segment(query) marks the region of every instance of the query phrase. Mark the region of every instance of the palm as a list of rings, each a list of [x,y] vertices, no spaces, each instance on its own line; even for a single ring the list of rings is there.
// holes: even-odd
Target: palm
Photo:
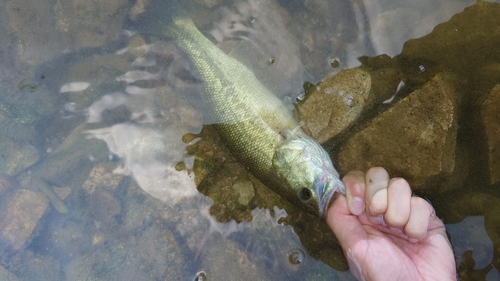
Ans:
[[[444,231],[444,226],[440,220],[434,221],[429,225],[429,229],[426,237],[417,243],[410,243],[403,234],[398,233],[394,233],[387,227],[373,224],[369,221],[364,213],[358,217],[359,227],[360,231],[353,235],[357,241],[352,247],[354,255],[362,268],[367,268],[365,277],[369,280],[430,280],[440,275],[435,269],[447,268],[452,267],[450,270],[454,271],[454,265],[448,257],[449,253],[442,250],[449,248],[448,242],[443,235]]]
[[[456,280],[455,262],[443,223],[435,214],[434,210],[428,202],[421,198],[413,196],[408,182],[401,178],[390,179],[386,170],[379,167],[369,169],[366,174],[360,171],[353,171],[347,174],[343,179],[346,189],[346,196],[340,195],[330,206],[327,213],[327,222],[339,241],[346,255],[351,271],[355,277],[362,280]]]
[[[358,216],[352,214],[347,207],[347,202],[345,196],[335,199],[328,212],[327,221],[334,232],[346,254],[351,271],[359,280],[362,274],[366,280],[455,280],[455,263],[451,248],[447,239],[444,225],[435,215],[428,224],[426,236],[417,243],[411,243],[403,233],[392,230],[388,227],[370,222],[365,212]]]

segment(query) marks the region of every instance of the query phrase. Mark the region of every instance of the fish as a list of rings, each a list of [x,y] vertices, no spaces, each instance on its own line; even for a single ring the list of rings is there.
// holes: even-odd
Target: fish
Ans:
[[[161,35],[173,40],[192,62],[199,74],[201,92],[200,94],[209,116],[225,144],[236,157],[251,173],[272,190],[296,206],[309,213],[323,217],[331,201],[338,192],[345,194],[345,187],[332,163],[330,156],[320,144],[304,133],[299,123],[284,103],[262,84],[245,64],[225,53],[200,32],[182,6],[175,0],[155,1],[151,13],[137,16],[136,22],[146,28],[152,24],[160,23],[161,27],[154,27]]]

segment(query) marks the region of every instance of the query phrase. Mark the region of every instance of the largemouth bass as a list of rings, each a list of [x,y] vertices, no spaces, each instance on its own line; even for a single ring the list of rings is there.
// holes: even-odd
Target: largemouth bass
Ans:
[[[215,125],[220,135],[234,155],[259,179],[271,189],[295,205],[310,213],[322,216],[336,192],[345,193],[345,188],[328,154],[318,143],[303,132],[292,114],[278,98],[259,82],[251,70],[237,60],[224,53],[199,31],[187,14],[176,1],[162,1],[151,14],[146,13],[147,19],[137,19],[142,23],[146,21],[160,22],[164,25],[162,31],[163,35],[174,40],[192,61],[199,73],[202,86],[201,96],[211,119],[215,120]]]

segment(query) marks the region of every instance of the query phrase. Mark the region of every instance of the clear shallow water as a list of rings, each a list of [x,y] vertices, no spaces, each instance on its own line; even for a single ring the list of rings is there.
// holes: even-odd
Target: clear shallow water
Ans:
[[[271,192],[245,171],[221,144],[213,129],[204,125],[203,112],[196,96],[198,80],[189,61],[172,43],[152,32],[136,33],[130,19],[141,7],[121,0],[107,4],[71,2],[41,2],[35,5],[22,1],[1,2],[1,23],[0,58],[2,149],[2,207],[6,215],[2,220],[1,264],[3,274],[26,280],[192,280],[201,271],[210,279],[319,280],[351,280],[340,249],[322,221],[303,214]],[[352,4],[348,1],[226,1],[211,9],[194,1],[185,4],[201,30],[231,54],[247,62],[264,84],[285,100],[294,100],[304,82],[317,83],[331,73],[360,65],[358,57],[386,54],[392,57],[400,53],[406,41],[429,34],[435,26],[474,3],[468,1],[368,2]],[[498,227],[494,205],[498,192],[488,184],[478,164],[470,173],[462,189],[426,194],[449,226],[462,280],[473,280],[476,276],[494,278],[498,254],[494,232]],[[474,142],[465,130],[459,141],[468,147]],[[23,219],[34,227],[8,227]],[[484,217],[470,220],[460,223],[467,215]],[[471,257],[462,255],[466,250],[472,251]],[[465,187],[475,182],[475,190]],[[338,67],[332,68],[332,61],[338,62]]]

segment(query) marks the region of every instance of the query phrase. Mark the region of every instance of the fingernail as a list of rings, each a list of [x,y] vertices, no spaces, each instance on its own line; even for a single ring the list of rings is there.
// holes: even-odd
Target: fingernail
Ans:
[[[368,216],[368,220],[369,219],[371,223],[378,225],[386,226],[383,216],[384,215],[380,215],[378,216]]]
[[[418,241],[418,239],[414,238],[408,238],[408,241],[411,243],[417,243]]]
[[[351,201],[351,212],[355,215],[359,215],[363,212],[364,208],[364,203],[361,197],[353,197]]]

